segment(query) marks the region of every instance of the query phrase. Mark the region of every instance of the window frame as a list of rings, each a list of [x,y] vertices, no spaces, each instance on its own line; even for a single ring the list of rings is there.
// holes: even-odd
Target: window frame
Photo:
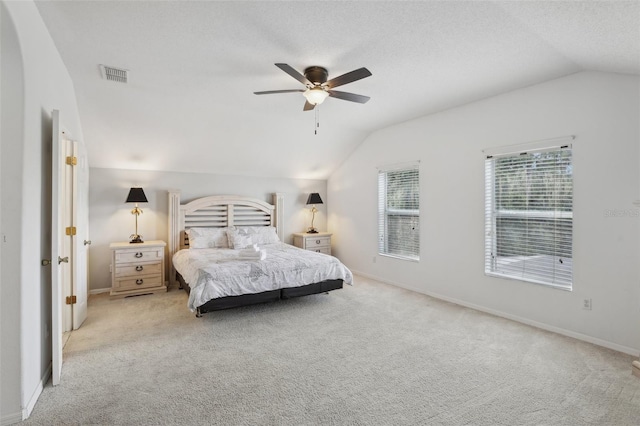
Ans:
[[[573,228],[574,224],[573,213],[574,196],[573,179],[573,169],[574,165],[573,148],[571,143],[565,143],[554,146],[536,147],[528,150],[514,151],[485,155],[485,238],[484,269],[485,275],[537,284],[568,291],[572,291],[574,282],[573,271]],[[497,210],[496,203],[496,164],[494,160],[501,158],[517,158],[523,155],[532,155],[538,153],[556,153],[568,150],[570,159],[571,173],[571,193],[567,196],[563,196],[561,201],[570,200],[571,204],[571,211],[564,210],[506,209]],[[570,253],[570,265],[563,268],[558,266],[557,270],[564,269],[560,274],[568,272],[569,282],[562,282],[556,281],[556,267],[553,266],[551,277],[547,276],[542,279],[540,274],[536,279],[537,267],[529,268],[523,267],[522,275],[518,276],[515,272],[498,271],[498,257],[499,231],[497,222],[501,219],[521,219],[541,224],[545,221],[565,221],[570,220],[570,233],[560,228],[565,225],[560,222],[561,227],[553,223],[553,240],[546,239],[541,242],[540,246],[551,241],[555,243],[563,238],[569,236],[571,242]],[[565,256],[557,256],[561,249],[554,247],[553,258],[569,259]],[[525,245],[527,249],[534,246],[529,244],[535,237],[527,236]],[[531,257],[524,254],[516,255],[524,258]],[[554,197],[558,197],[558,191],[553,191]],[[528,233],[528,221],[526,227]],[[530,199],[526,197],[527,203]]]
[[[414,262],[420,262],[420,221],[421,223],[419,202],[420,194],[420,171],[419,167],[420,161],[405,163],[391,166],[379,167],[377,171],[378,183],[378,245],[377,254],[386,257]],[[413,171],[417,172],[416,181],[411,184],[412,188],[414,184],[418,187],[416,189],[418,208],[416,209],[388,208],[388,195],[389,187],[387,178],[389,173],[406,172]],[[389,250],[390,246],[389,217],[400,217],[402,216],[414,218],[417,222],[417,237],[413,245],[404,245],[400,247],[406,250],[415,249],[413,254],[394,253]]]

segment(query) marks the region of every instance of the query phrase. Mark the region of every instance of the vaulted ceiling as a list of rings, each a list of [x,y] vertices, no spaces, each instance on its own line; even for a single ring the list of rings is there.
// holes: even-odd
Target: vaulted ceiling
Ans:
[[[574,1],[364,2],[126,1],[36,1],[39,10],[74,82],[84,137],[91,167],[200,172],[245,175],[326,179],[371,132],[393,124],[583,70],[640,74],[640,1]],[[302,112],[304,99],[300,93],[255,96],[254,91],[302,88],[301,84],[273,65],[284,62],[301,72],[312,64],[328,68],[329,78],[366,66],[374,75],[339,89],[372,97],[368,103],[360,104],[329,98],[319,108],[319,129],[315,135],[315,112]],[[128,84],[101,79],[100,63],[129,70]]]

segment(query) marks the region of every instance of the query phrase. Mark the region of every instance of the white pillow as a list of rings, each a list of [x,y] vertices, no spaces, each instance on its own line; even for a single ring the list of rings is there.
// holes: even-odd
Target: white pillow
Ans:
[[[209,248],[229,248],[227,233],[228,228],[191,228],[186,231],[189,241],[189,247],[194,249]]]
[[[252,227],[249,226],[245,227],[235,227],[235,229],[229,229],[227,233],[228,237],[228,243],[230,248],[236,248],[234,249],[242,248],[256,244],[260,245],[278,243],[280,241],[276,233],[275,227],[269,226],[256,226]],[[240,241],[241,247],[236,247],[235,240],[238,237],[248,237],[251,241],[245,245],[245,240]]]

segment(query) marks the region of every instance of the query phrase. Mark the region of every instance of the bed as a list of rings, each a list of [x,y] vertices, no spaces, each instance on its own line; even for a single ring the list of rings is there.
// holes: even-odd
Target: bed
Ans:
[[[273,194],[273,205],[254,198],[235,196],[210,196],[197,199],[185,204],[180,204],[180,192],[172,189],[169,193],[169,249],[170,285],[185,289],[189,295],[188,307],[199,317],[206,312],[332,291],[352,283],[352,273],[335,257],[305,250],[283,243],[283,195],[279,193]]]

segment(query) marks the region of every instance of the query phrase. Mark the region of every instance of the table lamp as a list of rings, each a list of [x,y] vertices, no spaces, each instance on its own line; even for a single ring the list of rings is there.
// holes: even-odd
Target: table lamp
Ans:
[[[138,233],[138,217],[143,211],[138,207],[138,203],[144,203],[148,202],[148,201],[142,188],[131,188],[126,200],[126,203],[135,203],[135,207],[131,211],[132,214],[135,215],[135,233],[130,236],[131,240],[130,243],[142,243],[143,241]]]
[[[318,232],[314,226],[315,213],[318,211],[315,206],[315,204],[323,204],[323,202],[319,194],[320,193],[311,193],[308,198],[306,204],[308,205],[312,205],[312,218],[311,227],[309,228],[308,229],[307,233],[318,233]]]

